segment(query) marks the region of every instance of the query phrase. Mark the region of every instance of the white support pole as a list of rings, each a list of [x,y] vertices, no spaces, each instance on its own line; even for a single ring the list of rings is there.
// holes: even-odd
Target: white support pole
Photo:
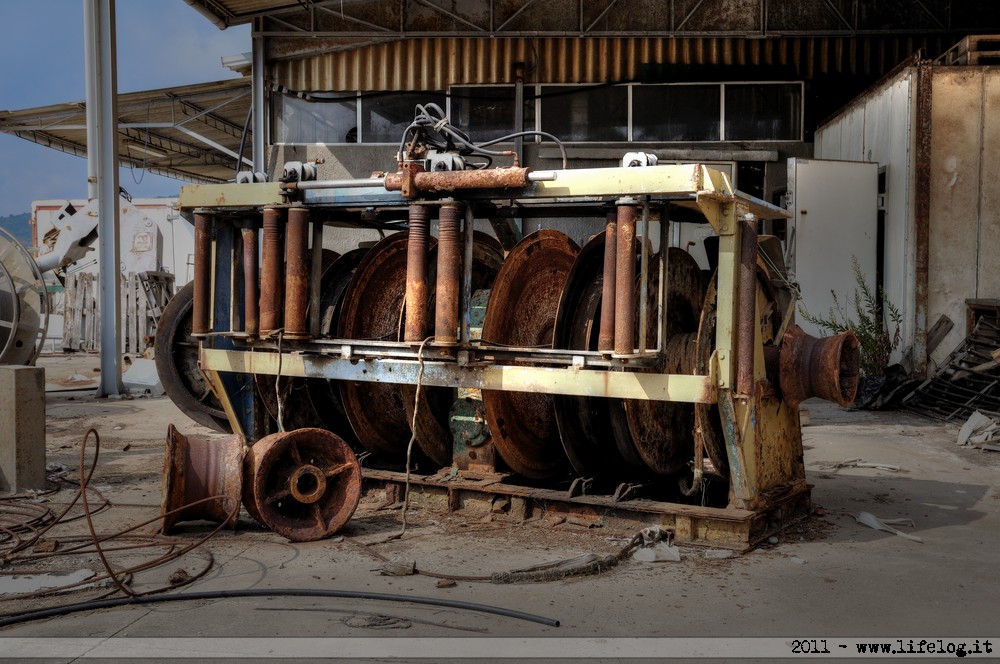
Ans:
[[[266,171],[265,158],[265,120],[267,116],[265,106],[265,80],[264,71],[265,67],[264,40],[260,32],[262,27],[259,19],[255,23],[252,38],[252,166],[254,173],[262,173]]]
[[[100,360],[101,374],[98,396],[120,395],[123,391],[121,377],[119,252],[119,235],[117,119],[116,37],[115,32],[115,0],[84,0],[85,45],[87,69],[88,173],[96,178],[96,191],[99,204],[98,238],[100,254],[99,263],[100,276],[101,348]]]

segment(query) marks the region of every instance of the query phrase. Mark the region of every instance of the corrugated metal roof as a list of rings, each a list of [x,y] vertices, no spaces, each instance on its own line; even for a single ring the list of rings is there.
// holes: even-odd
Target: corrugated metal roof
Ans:
[[[122,94],[118,98],[118,144],[121,165],[143,168],[158,174],[196,182],[221,182],[233,179],[236,169],[236,158],[251,102],[250,79],[234,79],[217,82]],[[81,101],[12,111],[0,111],[0,131],[82,157],[86,157],[86,103]],[[250,159],[252,139],[247,131],[245,154]]]
[[[921,47],[935,54],[950,45],[950,39],[906,36],[850,38],[807,37],[758,40],[726,37],[710,38],[423,38],[378,43],[354,49],[274,59],[282,52],[282,45],[273,41],[269,51],[269,74],[275,82],[298,91],[329,91],[440,90],[456,84],[513,84],[514,63],[526,63],[530,72],[527,83],[601,83],[656,79],[669,80],[689,67],[727,69],[758,67],[781,68],[788,78],[808,80],[824,74],[852,74],[876,80]]]

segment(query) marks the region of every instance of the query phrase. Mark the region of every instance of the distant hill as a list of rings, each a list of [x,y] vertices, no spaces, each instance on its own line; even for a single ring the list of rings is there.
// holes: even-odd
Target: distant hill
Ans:
[[[0,217],[0,227],[8,231],[26,247],[30,250],[32,247],[32,228],[30,224],[30,212],[17,214],[4,217]]]

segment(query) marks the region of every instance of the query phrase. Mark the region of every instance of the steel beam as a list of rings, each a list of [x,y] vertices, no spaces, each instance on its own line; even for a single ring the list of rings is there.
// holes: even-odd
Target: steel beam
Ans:
[[[421,383],[426,386],[454,387],[630,399],[642,399],[696,403],[713,403],[716,398],[710,379],[706,376],[517,366],[463,366],[453,363],[424,361]],[[295,377],[321,377],[333,380],[416,384],[421,365],[416,360],[352,359],[311,354],[224,350],[202,348],[200,362],[204,370],[250,374],[279,375]]]

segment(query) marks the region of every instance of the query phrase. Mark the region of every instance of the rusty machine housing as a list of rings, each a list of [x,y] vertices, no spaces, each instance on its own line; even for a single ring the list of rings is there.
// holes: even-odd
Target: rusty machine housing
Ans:
[[[316,180],[313,164],[286,166],[284,181],[183,187],[179,206],[196,227],[195,279],[185,312],[198,350],[198,369],[173,358],[192,395],[207,385],[199,407],[210,402],[210,422],[233,431],[251,446],[280,430],[324,429],[347,441],[364,459],[364,481],[396,491],[407,481],[456,509],[473,497],[509,497],[510,512],[523,520],[542,508],[626,518],[671,528],[678,540],[745,550],[810,510],[797,405],[811,395],[849,404],[857,384],[857,341],[849,334],[817,341],[792,324],[795,303],[772,238],[758,237],[758,220],[787,217],[787,212],[734,190],[725,175],[701,165],[648,165],[634,158],[615,168],[536,171],[518,166],[472,169],[439,160],[402,158],[396,172],[358,180]],[[714,272],[703,272],[684,250],[668,247],[672,219],[710,224],[718,240]],[[323,249],[324,230],[375,225],[392,231],[374,247],[336,255]],[[592,219],[592,237],[582,248],[559,231],[542,230],[520,238],[512,221],[560,218]],[[291,447],[292,494],[312,495],[325,476]]]

